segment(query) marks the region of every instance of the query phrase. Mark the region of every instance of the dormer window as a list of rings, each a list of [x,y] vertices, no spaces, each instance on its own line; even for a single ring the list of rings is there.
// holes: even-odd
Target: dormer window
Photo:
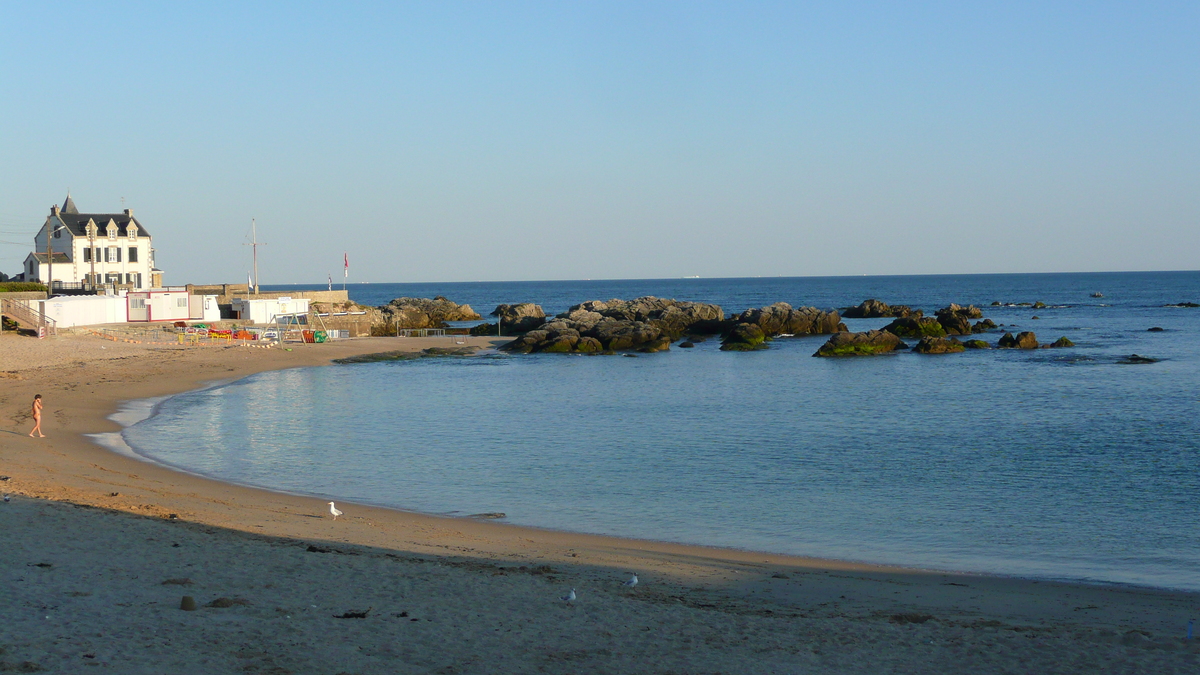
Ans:
[[[130,241],[137,241],[138,231],[137,226],[131,221],[127,228],[128,237]]]
[[[109,239],[115,240],[117,237],[117,229],[115,225],[111,221],[107,226],[106,231]]]
[[[92,238],[96,237],[98,233],[98,229],[94,222],[89,221],[87,228],[87,232],[88,236]]]

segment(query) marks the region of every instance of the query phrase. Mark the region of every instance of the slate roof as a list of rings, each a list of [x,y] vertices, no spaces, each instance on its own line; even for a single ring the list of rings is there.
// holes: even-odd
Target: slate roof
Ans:
[[[71,261],[64,252],[55,251],[53,254],[53,262],[58,263],[70,263]],[[30,254],[38,263],[46,263],[46,252],[34,252]]]
[[[61,209],[62,212],[68,214],[78,214],[79,212],[69,193],[68,194],[65,201]]]
[[[61,211],[57,217],[72,233],[78,236],[87,237],[86,227],[89,219],[94,221],[98,229],[97,238],[107,237],[106,228],[109,219],[113,220],[117,227],[119,237],[127,236],[128,225],[132,222],[136,224],[139,236],[150,236],[150,234],[142,224],[135,218],[123,213],[113,214],[70,214]],[[56,223],[51,227],[59,227]],[[52,221],[56,216],[50,216]]]

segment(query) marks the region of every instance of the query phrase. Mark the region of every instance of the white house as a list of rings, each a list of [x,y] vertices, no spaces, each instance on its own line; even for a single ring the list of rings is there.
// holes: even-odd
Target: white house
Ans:
[[[53,206],[43,226],[36,236],[34,249],[25,260],[24,279],[53,284],[86,284],[92,286],[123,286],[129,289],[138,290],[161,287],[162,271],[154,268],[154,251],[150,234],[128,208],[120,214],[79,213],[69,194],[62,207]]]

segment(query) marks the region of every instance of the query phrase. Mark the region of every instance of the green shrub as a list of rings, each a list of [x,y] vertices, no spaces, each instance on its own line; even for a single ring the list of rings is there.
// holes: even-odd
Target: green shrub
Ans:
[[[0,292],[45,292],[47,289],[45,285],[37,282],[0,282]]]

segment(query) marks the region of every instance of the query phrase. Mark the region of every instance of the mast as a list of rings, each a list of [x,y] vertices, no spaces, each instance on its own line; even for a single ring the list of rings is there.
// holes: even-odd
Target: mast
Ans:
[[[256,220],[252,218],[252,242],[242,245],[248,245],[252,247],[253,263],[253,289],[248,288],[248,292],[252,291],[256,296],[259,292],[259,278],[257,264],[257,247],[266,244],[257,242],[256,235]]]

